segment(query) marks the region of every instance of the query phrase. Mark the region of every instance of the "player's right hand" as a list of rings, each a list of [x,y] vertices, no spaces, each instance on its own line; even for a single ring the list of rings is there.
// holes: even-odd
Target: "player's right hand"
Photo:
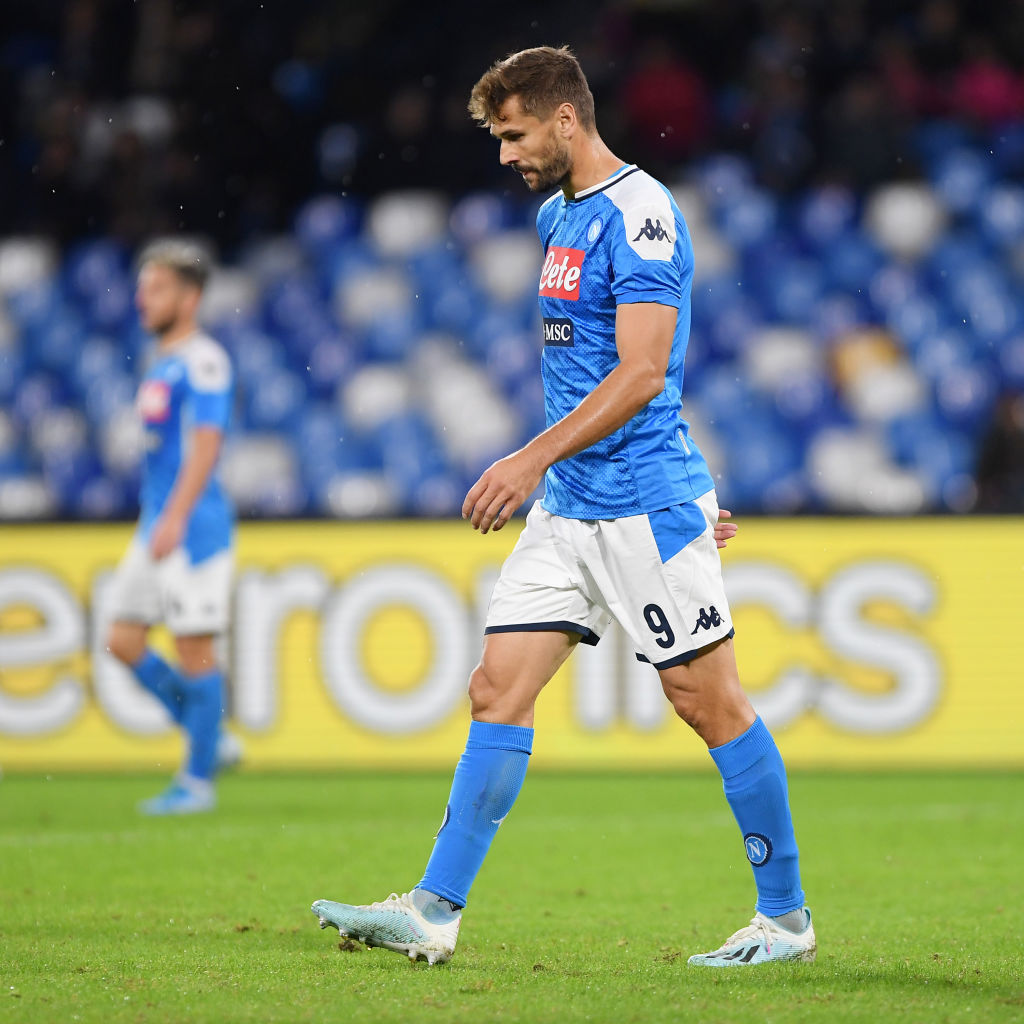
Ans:
[[[719,519],[714,528],[714,535],[717,547],[720,549],[726,547],[728,541],[734,537],[738,530],[738,525],[733,523],[721,522],[732,517],[731,511],[724,509],[720,509],[719,514]]]
[[[150,539],[150,548],[153,558],[158,561],[166,557],[180,545],[184,536],[184,523],[172,515],[165,513],[154,524]]]
[[[524,448],[492,464],[481,476],[468,492],[462,508],[463,519],[469,518],[474,528],[486,535],[489,529],[500,530],[537,487],[547,467],[539,466],[535,456],[528,448]]]

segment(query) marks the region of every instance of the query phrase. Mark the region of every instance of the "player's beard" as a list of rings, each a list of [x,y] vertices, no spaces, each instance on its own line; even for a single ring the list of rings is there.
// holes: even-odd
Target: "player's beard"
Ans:
[[[561,186],[571,172],[571,156],[568,146],[562,147],[557,139],[553,139],[550,146],[536,163],[525,167],[521,165],[516,168],[522,175],[524,170],[533,172],[536,176],[532,181],[524,176],[527,187],[534,192],[549,191]]]
[[[163,340],[178,324],[178,316],[176,312],[164,316],[158,319],[152,319],[147,326],[151,333],[157,338],[158,342]]]

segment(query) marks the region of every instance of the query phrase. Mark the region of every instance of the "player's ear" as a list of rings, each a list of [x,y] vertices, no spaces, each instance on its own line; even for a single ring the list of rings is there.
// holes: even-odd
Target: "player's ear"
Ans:
[[[194,285],[187,285],[184,293],[185,301],[190,312],[194,314],[199,307],[202,297],[202,290]]]
[[[574,107],[571,103],[565,102],[560,105],[556,111],[555,117],[557,126],[560,134],[565,138],[570,138],[576,131],[579,124],[577,115]]]

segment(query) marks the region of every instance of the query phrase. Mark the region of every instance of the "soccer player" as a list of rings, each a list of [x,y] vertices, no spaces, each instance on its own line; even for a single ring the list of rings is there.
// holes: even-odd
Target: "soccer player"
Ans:
[[[711,475],[681,416],[684,353],[688,341],[693,254],[685,223],[668,190],[640,169],[615,157],[597,134],[592,94],[571,51],[539,46],[495,63],[472,88],[469,112],[500,141],[500,158],[535,192],[559,189],[539,210],[537,224],[544,257],[538,285],[545,341],[542,362],[548,428],[524,447],[490,466],[468,492],[462,512],[481,533],[500,529],[544,478],[546,495],[533,508],[494,589],[487,615],[482,659],[469,680],[473,722],[423,880],[408,893],[363,907],[320,900],[311,907],[322,923],[366,942],[439,963],[451,957],[472,883],[500,824],[507,818],[523,781],[532,746],[535,699],[578,642],[595,644],[613,617],[625,628],[642,660],[652,664],[675,711],[703,739],[720,774],[757,884],[755,917],[714,951],[689,957],[691,965],[738,966],[777,960],[813,960],[817,944],[801,886],[784,766],[776,744],[740,686],[715,531],[719,513]]]
[[[215,651],[215,637],[227,627],[232,566],[233,512],[214,474],[232,402],[232,369],[225,351],[197,327],[197,312],[208,271],[204,252],[188,242],[171,240],[154,243],[141,256],[136,301],[144,328],[156,335],[156,351],[140,385],[137,402],[146,437],[139,521],[133,540],[116,573],[113,590],[113,622],[107,638],[107,650],[130,668],[141,686],[157,698],[187,737],[188,750],[184,767],[166,791],[141,805],[142,812],[155,815],[197,813],[215,806],[214,779],[223,700],[223,677]],[[171,666],[146,644],[149,627],[161,619],[173,635],[179,665]]]

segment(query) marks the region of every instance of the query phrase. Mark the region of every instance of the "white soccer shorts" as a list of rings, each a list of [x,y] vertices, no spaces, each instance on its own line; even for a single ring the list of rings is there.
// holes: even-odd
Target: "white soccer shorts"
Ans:
[[[228,627],[233,559],[232,550],[226,549],[198,563],[191,563],[185,550],[180,547],[159,562],[153,558],[147,546],[135,537],[118,567],[112,584],[111,607],[114,620],[141,622],[150,625],[162,621],[175,636],[220,634]]]
[[[638,659],[661,669],[688,662],[708,645],[734,634],[714,533],[719,511],[714,490],[696,500],[653,513],[606,520],[578,520],[552,515],[535,502],[515,548],[504,563],[489,604],[485,633],[549,631],[579,632],[583,643],[596,644],[612,619],[617,620],[635,645]]]

